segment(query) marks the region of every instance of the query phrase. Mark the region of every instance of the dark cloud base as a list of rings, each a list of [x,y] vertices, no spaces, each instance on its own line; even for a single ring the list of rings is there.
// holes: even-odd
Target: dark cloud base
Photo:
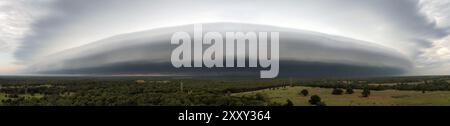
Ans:
[[[26,69],[26,73],[47,74],[76,74],[99,75],[134,75],[138,74],[159,75],[178,75],[201,76],[252,76],[259,77],[261,68],[184,68],[178,69],[173,67],[170,61],[171,51],[177,46],[169,44],[172,34],[178,31],[186,31],[192,34],[193,25],[186,25],[182,26],[177,26],[119,35],[108,38],[79,47],[63,51],[42,59]],[[381,46],[362,41],[308,31],[262,25],[238,23],[208,23],[203,24],[204,32],[211,31],[223,32],[230,31],[254,32],[257,31],[280,31],[280,69],[279,76],[302,76],[307,77],[332,76],[381,76],[402,74],[409,69],[411,65],[410,61],[397,51]]]
[[[195,77],[204,76],[227,77],[259,77],[261,68],[185,68],[174,68],[169,62],[160,63],[138,62],[132,62],[128,63],[119,63],[92,68],[70,69],[51,71],[39,72],[35,74],[71,74],[94,75],[157,75],[180,76],[191,76]],[[292,61],[280,61],[280,68],[279,77],[356,77],[379,76],[397,75],[402,74],[406,71],[394,68],[382,67],[364,66],[343,64],[331,63],[310,62]]]

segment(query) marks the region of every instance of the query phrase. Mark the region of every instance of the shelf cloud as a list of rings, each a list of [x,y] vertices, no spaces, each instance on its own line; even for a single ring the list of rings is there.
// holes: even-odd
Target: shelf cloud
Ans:
[[[204,32],[218,32],[224,34],[227,32],[261,32],[266,31],[279,32],[280,36],[280,76],[334,76],[341,75],[352,76],[383,75],[400,74],[412,68],[412,63],[402,54],[392,49],[362,41],[314,32],[270,26],[240,23],[208,23],[203,25]],[[26,69],[31,73],[64,74],[104,74],[108,75],[123,74],[149,74],[172,75],[240,75],[244,74],[253,75],[259,74],[254,69],[248,68],[216,68],[212,69],[204,68],[174,68],[170,62],[170,55],[175,46],[170,44],[171,37],[175,32],[184,31],[193,34],[193,25],[184,25],[118,35],[79,47],[63,51],[45,58]]]
[[[144,64],[152,64],[156,61],[165,62],[166,54],[161,48],[165,49],[169,47],[161,44],[166,43],[166,39],[160,40],[164,36],[170,36],[168,32],[183,29],[190,30],[190,24],[203,23],[207,24],[210,30],[224,30],[221,26],[229,26],[235,28],[247,26],[259,29],[282,30],[282,39],[280,47],[284,64],[304,64],[293,68],[300,68],[296,71],[319,71],[330,66],[336,65],[354,68],[341,74],[356,73],[353,69],[359,69],[363,71],[384,71],[399,75],[427,75],[446,74],[450,73],[450,15],[450,1],[442,0],[329,0],[267,0],[261,1],[239,0],[194,0],[190,1],[158,0],[135,0],[131,1],[115,0],[36,0],[30,1],[12,0],[0,1],[0,74],[37,72],[70,73],[133,73],[127,64],[139,63]],[[344,67],[332,67],[341,71]],[[320,63],[320,67],[309,66]],[[152,51],[144,49],[144,47],[152,48]],[[100,67],[104,67],[104,72],[100,72]],[[318,76],[327,72],[318,72]],[[379,69],[380,68],[389,68],[389,70]],[[364,69],[369,67],[374,69]],[[147,73],[142,71],[138,73]]]

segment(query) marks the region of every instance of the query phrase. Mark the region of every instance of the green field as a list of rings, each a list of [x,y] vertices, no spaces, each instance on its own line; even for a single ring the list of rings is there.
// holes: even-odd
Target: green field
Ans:
[[[355,89],[353,94],[332,95],[332,89],[328,88],[323,88],[307,87],[298,86],[294,87],[290,87],[274,89],[267,89],[255,91],[239,93],[232,94],[235,96],[246,96],[254,95],[258,93],[266,94],[270,102],[282,104],[286,103],[287,99],[291,100],[295,106],[309,106],[308,100],[309,100],[311,95],[319,95],[325,103],[329,106],[450,106],[450,91],[428,91],[424,93],[420,91],[403,91],[393,90],[375,91],[371,91],[371,95],[368,97],[361,97],[362,90]],[[303,96],[298,93],[303,89],[307,89],[309,92],[309,96]]]

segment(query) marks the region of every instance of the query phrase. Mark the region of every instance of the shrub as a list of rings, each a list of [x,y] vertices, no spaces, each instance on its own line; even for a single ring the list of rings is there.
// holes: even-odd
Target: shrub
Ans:
[[[322,102],[319,102],[315,105],[320,106],[326,106],[325,102],[321,101]]]
[[[350,87],[346,89],[346,94],[353,94],[354,93],[353,88]]]
[[[316,105],[321,102],[321,98],[317,95],[312,95],[310,98],[309,103],[313,105]]]
[[[370,91],[369,88],[364,88],[362,94],[363,97],[368,97],[370,95]]]
[[[283,106],[293,106],[293,102],[292,101],[288,99],[286,104]]]
[[[332,94],[335,95],[342,95],[344,91],[343,90],[339,88],[335,88],[334,90],[333,88]]]
[[[256,93],[255,96],[256,101],[257,100],[266,101],[268,96],[266,94],[260,93]]]
[[[304,90],[301,90],[300,94],[304,96],[308,96],[309,92],[307,89],[302,89]]]

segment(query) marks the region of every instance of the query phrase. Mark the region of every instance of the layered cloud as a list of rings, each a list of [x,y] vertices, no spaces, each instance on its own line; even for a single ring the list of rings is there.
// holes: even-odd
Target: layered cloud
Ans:
[[[362,76],[373,75],[400,74],[407,71],[412,68],[412,63],[402,54],[392,49],[362,41],[319,33],[292,29],[269,26],[237,23],[208,23],[203,25],[204,32],[218,32],[225,36],[225,32],[263,32],[268,31],[280,33],[280,75],[325,76],[342,75],[353,76],[357,75]],[[170,44],[171,37],[175,32],[182,31],[189,32],[193,37],[193,25],[180,26],[164,28],[115,36],[83,46],[64,51],[54,55],[49,56],[38,62],[29,68],[27,72],[36,73],[65,74],[154,74],[181,75],[185,74],[194,75],[202,74],[209,75],[213,73],[220,75],[227,74],[250,74],[255,70],[238,68],[234,69],[223,69],[219,68],[213,69],[197,69],[193,68],[177,69],[173,67],[170,61],[172,51],[176,46]]]
[[[6,22],[0,22],[7,25],[1,26],[3,35],[15,35],[11,37],[2,37],[1,43],[7,43],[0,46],[4,50],[8,49],[7,54],[14,55],[14,60],[26,67],[37,68],[35,64],[44,60],[50,55],[93,43],[115,35],[165,27],[171,27],[186,24],[216,22],[233,22],[268,25],[293,29],[301,29],[314,32],[328,34],[323,36],[338,36],[355,39],[349,46],[355,43],[364,45],[369,44],[377,45],[382,50],[395,50],[390,52],[395,56],[399,55],[403,58],[393,58],[411,61],[412,66],[407,74],[421,75],[426,74],[444,74],[450,72],[449,54],[448,37],[450,19],[448,15],[450,6],[448,1],[420,0],[372,0],[368,1],[354,0],[275,0],[253,1],[231,0],[224,1],[206,0],[183,1],[161,0],[135,0],[131,1],[113,0],[53,0],[21,1],[3,1],[16,9],[6,8],[6,10],[15,10],[14,14],[8,14]],[[325,53],[314,52],[315,57],[302,57],[302,59],[327,57]],[[332,43],[325,43],[331,46],[327,50],[340,51],[335,49],[337,45]],[[376,60],[365,60],[371,64],[379,64]],[[117,45],[124,46],[126,42],[118,42]],[[326,51],[328,55],[334,53],[333,51]],[[354,58],[357,62],[363,59]],[[348,64],[353,61],[349,61],[343,64]],[[12,28],[21,30],[8,30]],[[5,6],[0,9],[5,10]],[[301,48],[299,44],[296,48]]]

